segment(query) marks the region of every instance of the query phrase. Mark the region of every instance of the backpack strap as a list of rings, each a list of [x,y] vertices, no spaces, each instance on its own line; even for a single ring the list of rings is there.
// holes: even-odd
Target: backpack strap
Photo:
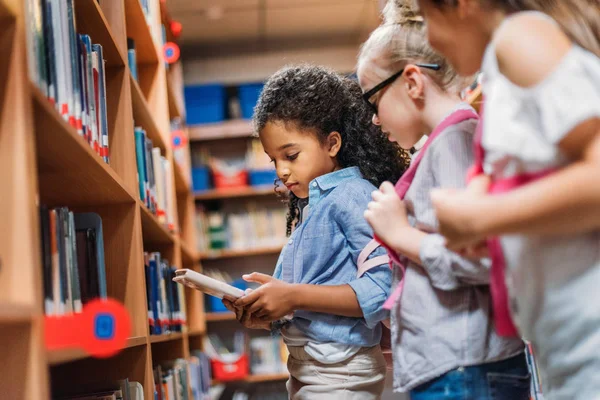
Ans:
[[[381,265],[385,264],[389,264],[390,260],[388,255],[383,255],[368,259],[369,255],[371,255],[381,244],[377,240],[373,239],[363,248],[360,254],[357,261],[357,278],[362,277],[366,272],[375,267]]]

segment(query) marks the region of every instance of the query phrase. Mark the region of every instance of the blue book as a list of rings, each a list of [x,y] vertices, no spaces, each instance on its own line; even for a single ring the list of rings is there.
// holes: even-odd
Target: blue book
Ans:
[[[150,268],[150,281],[152,297],[153,302],[152,307],[153,316],[155,321],[154,330],[153,334],[161,334],[161,330],[159,312],[158,288],[157,275],[157,271],[159,267],[155,258],[151,256],[149,262]]]
[[[145,204],[146,200],[146,163],[145,159],[146,149],[145,147],[146,139],[145,131],[140,127],[135,127],[134,131],[135,137],[136,158],[137,162],[138,179],[140,195],[140,198]]]
[[[128,62],[129,68],[133,77],[137,82],[138,80],[137,65],[136,55],[135,42],[132,38],[127,38],[128,50]]]

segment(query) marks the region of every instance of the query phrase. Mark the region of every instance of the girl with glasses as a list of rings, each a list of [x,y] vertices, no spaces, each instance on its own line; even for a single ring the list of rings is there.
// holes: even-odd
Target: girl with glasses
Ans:
[[[515,338],[502,338],[495,332],[490,317],[491,301],[489,289],[489,259],[470,260],[446,249],[444,238],[436,232],[437,221],[429,193],[434,188],[464,188],[467,171],[473,161],[472,142],[478,118],[474,110],[460,100],[458,93],[466,84],[443,58],[428,46],[424,21],[407,6],[390,2],[386,9],[386,22],[374,32],[361,49],[358,65],[358,75],[365,99],[373,112],[373,123],[381,127],[390,139],[406,149],[417,147],[410,167],[397,184],[385,183],[374,193],[365,216],[380,241],[385,244],[391,257],[395,261],[393,294],[385,305],[391,310],[395,392],[409,392],[412,400],[466,399],[481,400],[493,399],[528,400],[530,381],[522,341]]]

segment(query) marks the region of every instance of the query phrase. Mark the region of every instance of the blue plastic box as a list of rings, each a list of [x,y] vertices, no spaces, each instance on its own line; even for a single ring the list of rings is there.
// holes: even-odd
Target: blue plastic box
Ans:
[[[222,122],[225,118],[226,104],[226,94],[225,87],[220,84],[210,84],[206,85],[194,85],[185,87],[184,91],[186,110],[186,118],[188,125],[212,123]]]
[[[208,301],[208,305],[211,312],[224,313],[229,311],[223,304],[221,299],[216,297],[207,295]],[[248,287],[247,283],[243,279],[239,279],[231,283],[231,285],[245,291]]]
[[[274,182],[277,177],[276,171],[273,169],[269,169],[265,170],[249,170],[249,180],[251,186],[265,186],[274,185]]]
[[[239,85],[239,98],[242,116],[242,118],[246,119],[250,119],[253,117],[254,109],[265,84],[263,83],[253,83],[249,84]]]
[[[210,173],[209,168],[205,166],[197,167],[192,168],[192,182],[193,190],[196,192],[206,191],[206,190],[210,189]]]

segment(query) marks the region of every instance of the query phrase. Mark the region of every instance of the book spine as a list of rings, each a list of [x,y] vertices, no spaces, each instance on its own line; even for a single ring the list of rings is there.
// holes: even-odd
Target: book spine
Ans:
[[[145,134],[142,128],[138,127],[135,127],[134,132],[135,136],[136,154],[137,167],[140,199],[146,204],[146,194],[145,159]]]

